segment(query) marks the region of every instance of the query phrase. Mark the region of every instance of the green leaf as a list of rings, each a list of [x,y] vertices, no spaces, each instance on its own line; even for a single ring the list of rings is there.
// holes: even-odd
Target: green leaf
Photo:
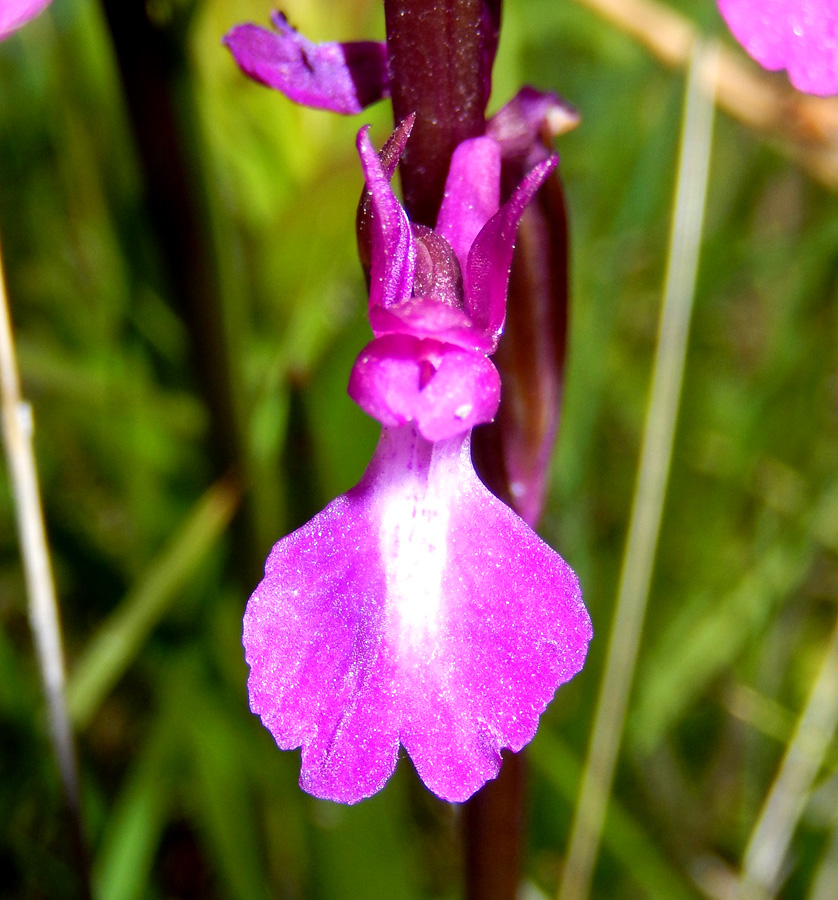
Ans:
[[[104,698],[132,663],[148,636],[174,600],[186,581],[222,535],[238,504],[239,491],[230,480],[223,480],[212,486],[199,501],[173,541],[149,567],[147,575],[129,594],[101,627],[84,652],[68,684],[67,697],[71,716],[77,727],[82,728],[87,725]]]

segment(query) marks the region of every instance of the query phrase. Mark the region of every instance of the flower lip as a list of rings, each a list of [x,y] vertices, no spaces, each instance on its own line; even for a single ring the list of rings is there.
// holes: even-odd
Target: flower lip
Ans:
[[[374,456],[361,482],[298,530],[276,544],[245,612],[243,641],[250,670],[248,685],[251,705],[282,749],[302,747],[301,786],[315,796],[352,804],[378,791],[395,769],[401,742],[427,786],[446,801],[463,801],[499,771],[503,746],[517,752],[535,735],[539,717],[559,686],[582,669],[592,627],[582,602],[578,581],[566,563],[479,482],[472,466],[467,435],[431,444],[410,426],[384,429]]]

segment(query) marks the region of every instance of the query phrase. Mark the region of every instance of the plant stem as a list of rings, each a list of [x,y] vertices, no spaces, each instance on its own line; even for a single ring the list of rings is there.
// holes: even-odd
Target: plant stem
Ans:
[[[72,835],[83,897],[90,898],[89,868],[81,809],[77,760],[65,695],[66,673],[60,619],[48,549],[33,446],[33,418],[30,406],[22,399],[2,263],[0,253],[0,385],[4,446],[13,490],[18,531],[25,574],[30,620],[36,655],[47,706],[48,729],[71,819]]]
[[[518,893],[525,828],[525,805],[527,770],[525,753],[504,753],[503,764],[497,779],[486,784],[463,808],[464,861],[467,900],[515,900]]]
[[[499,21],[499,1],[488,5],[482,0],[385,0],[385,18],[394,118],[396,123],[416,112],[416,121],[400,164],[405,207],[412,221],[431,227],[435,225],[452,153],[460,142],[483,133],[493,47],[486,48],[492,38],[490,21]]]
[[[558,892],[559,900],[584,900],[588,897],[619,751],[653,572],[674,439],[697,271],[709,167],[714,101],[703,89],[705,76],[713,85],[717,52],[695,44],[688,76],[679,165],[659,337],[639,465],[615,611],[581,789],[575,810],[568,853]]]

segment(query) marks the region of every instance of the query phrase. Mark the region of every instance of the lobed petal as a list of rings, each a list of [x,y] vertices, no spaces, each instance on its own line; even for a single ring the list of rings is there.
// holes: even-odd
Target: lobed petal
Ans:
[[[364,348],[353,367],[348,388],[349,395],[368,414],[389,428],[413,423],[428,441],[445,440],[468,431],[476,425],[491,420],[497,411],[500,398],[500,379],[492,362],[484,355],[436,340],[419,338],[403,334],[390,334],[375,339]]]
[[[444,799],[462,802],[499,770],[501,748],[519,749],[533,737],[541,714],[557,688],[581,669],[592,632],[576,578],[566,563],[479,482],[471,465],[468,436],[431,444],[410,427],[384,430],[373,460],[359,485],[272,549],[263,579],[248,603],[244,628],[251,705],[283,749],[302,746],[301,786],[317,796],[352,803],[380,789],[395,767],[399,743],[405,746],[427,786]]]
[[[301,787],[316,796],[353,803],[378,791],[395,768],[399,742],[397,722],[388,720],[390,708],[385,684],[381,683],[383,639],[385,583],[378,550],[370,540],[366,498],[356,490],[336,500],[310,522],[279,542],[274,548],[266,564],[265,576],[250,599],[244,618],[243,643],[251,670],[248,682],[251,710],[260,716],[282,750],[303,746]],[[362,710],[370,711],[366,729],[359,728],[358,717]]]
[[[0,41],[8,37],[45,9],[52,0],[4,0],[0,5]]]
[[[414,278],[416,252],[410,225],[406,214],[393,193],[389,178],[369,138],[369,126],[365,126],[358,134],[357,144],[367,188],[370,194],[369,221],[367,225],[370,243],[370,290],[369,305],[371,309],[377,306],[389,307],[401,303],[411,296]]]
[[[376,42],[322,43],[314,44],[290,26],[282,13],[277,12],[272,17],[275,32],[252,24],[237,25],[222,40],[231,51],[239,67],[252,78],[281,92],[295,102],[311,107],[346,114],[358,113],[371,104],[389,95],[389,80],[385,44]]]
[[[838,94],[838,2],[834,0],[719,0],[719,8],[731,31],[752,57],[769,70],[787,69],[790,80],[795,87],[804,92],[820,95]]]
[[[555,155],[533,167],[526,175],[510,198],[486,224],[477,236],[471,248],[464,272],[465,294],[465,309],[476,325],[488,334],[496,347],[505,319],[506,295],[517,227],[525,209],[537,191],[557,165],[558,159]]]

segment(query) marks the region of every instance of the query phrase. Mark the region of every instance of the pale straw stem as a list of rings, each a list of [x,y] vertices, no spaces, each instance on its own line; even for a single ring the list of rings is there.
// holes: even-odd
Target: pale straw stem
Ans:
[[[558,892],[559,900],[584,900],[588,897],[626,717],[627,706],[637,658],[661,522],[683,376],[699,254],[708,177],[714,107],[713,89],[717,62],[717,46],[694,43],[687,80],[679,164],[658,343],[655,358],[640,459],[613,623],[584,772],[571,830],[568,853]]]
[[[0,402],[2,406],[3,440],[11,481],[28,598],[29,615],[38,665],[46,698],[48,729],[75,831],[74,837],[83,879],[87,879],[75,748],[65,700],[65,667],[59,616],[47,544],[32,442],[33,423],[31,409],[21,396],[2,262],[0,252]]]
[[[779,143],[779,149],[832,190],[838,189],[838,98],[805,95],[795,90],[783,79],[763,70],[740,50],[721,46],[716,67],[714,92],[717,107],[752,129]],[[681,67],[688,65],[693,42],[701,33],[693,21],[668,4],[652,0],[576,0],[616,28],[639,42],[654,56],[668,66]]]

